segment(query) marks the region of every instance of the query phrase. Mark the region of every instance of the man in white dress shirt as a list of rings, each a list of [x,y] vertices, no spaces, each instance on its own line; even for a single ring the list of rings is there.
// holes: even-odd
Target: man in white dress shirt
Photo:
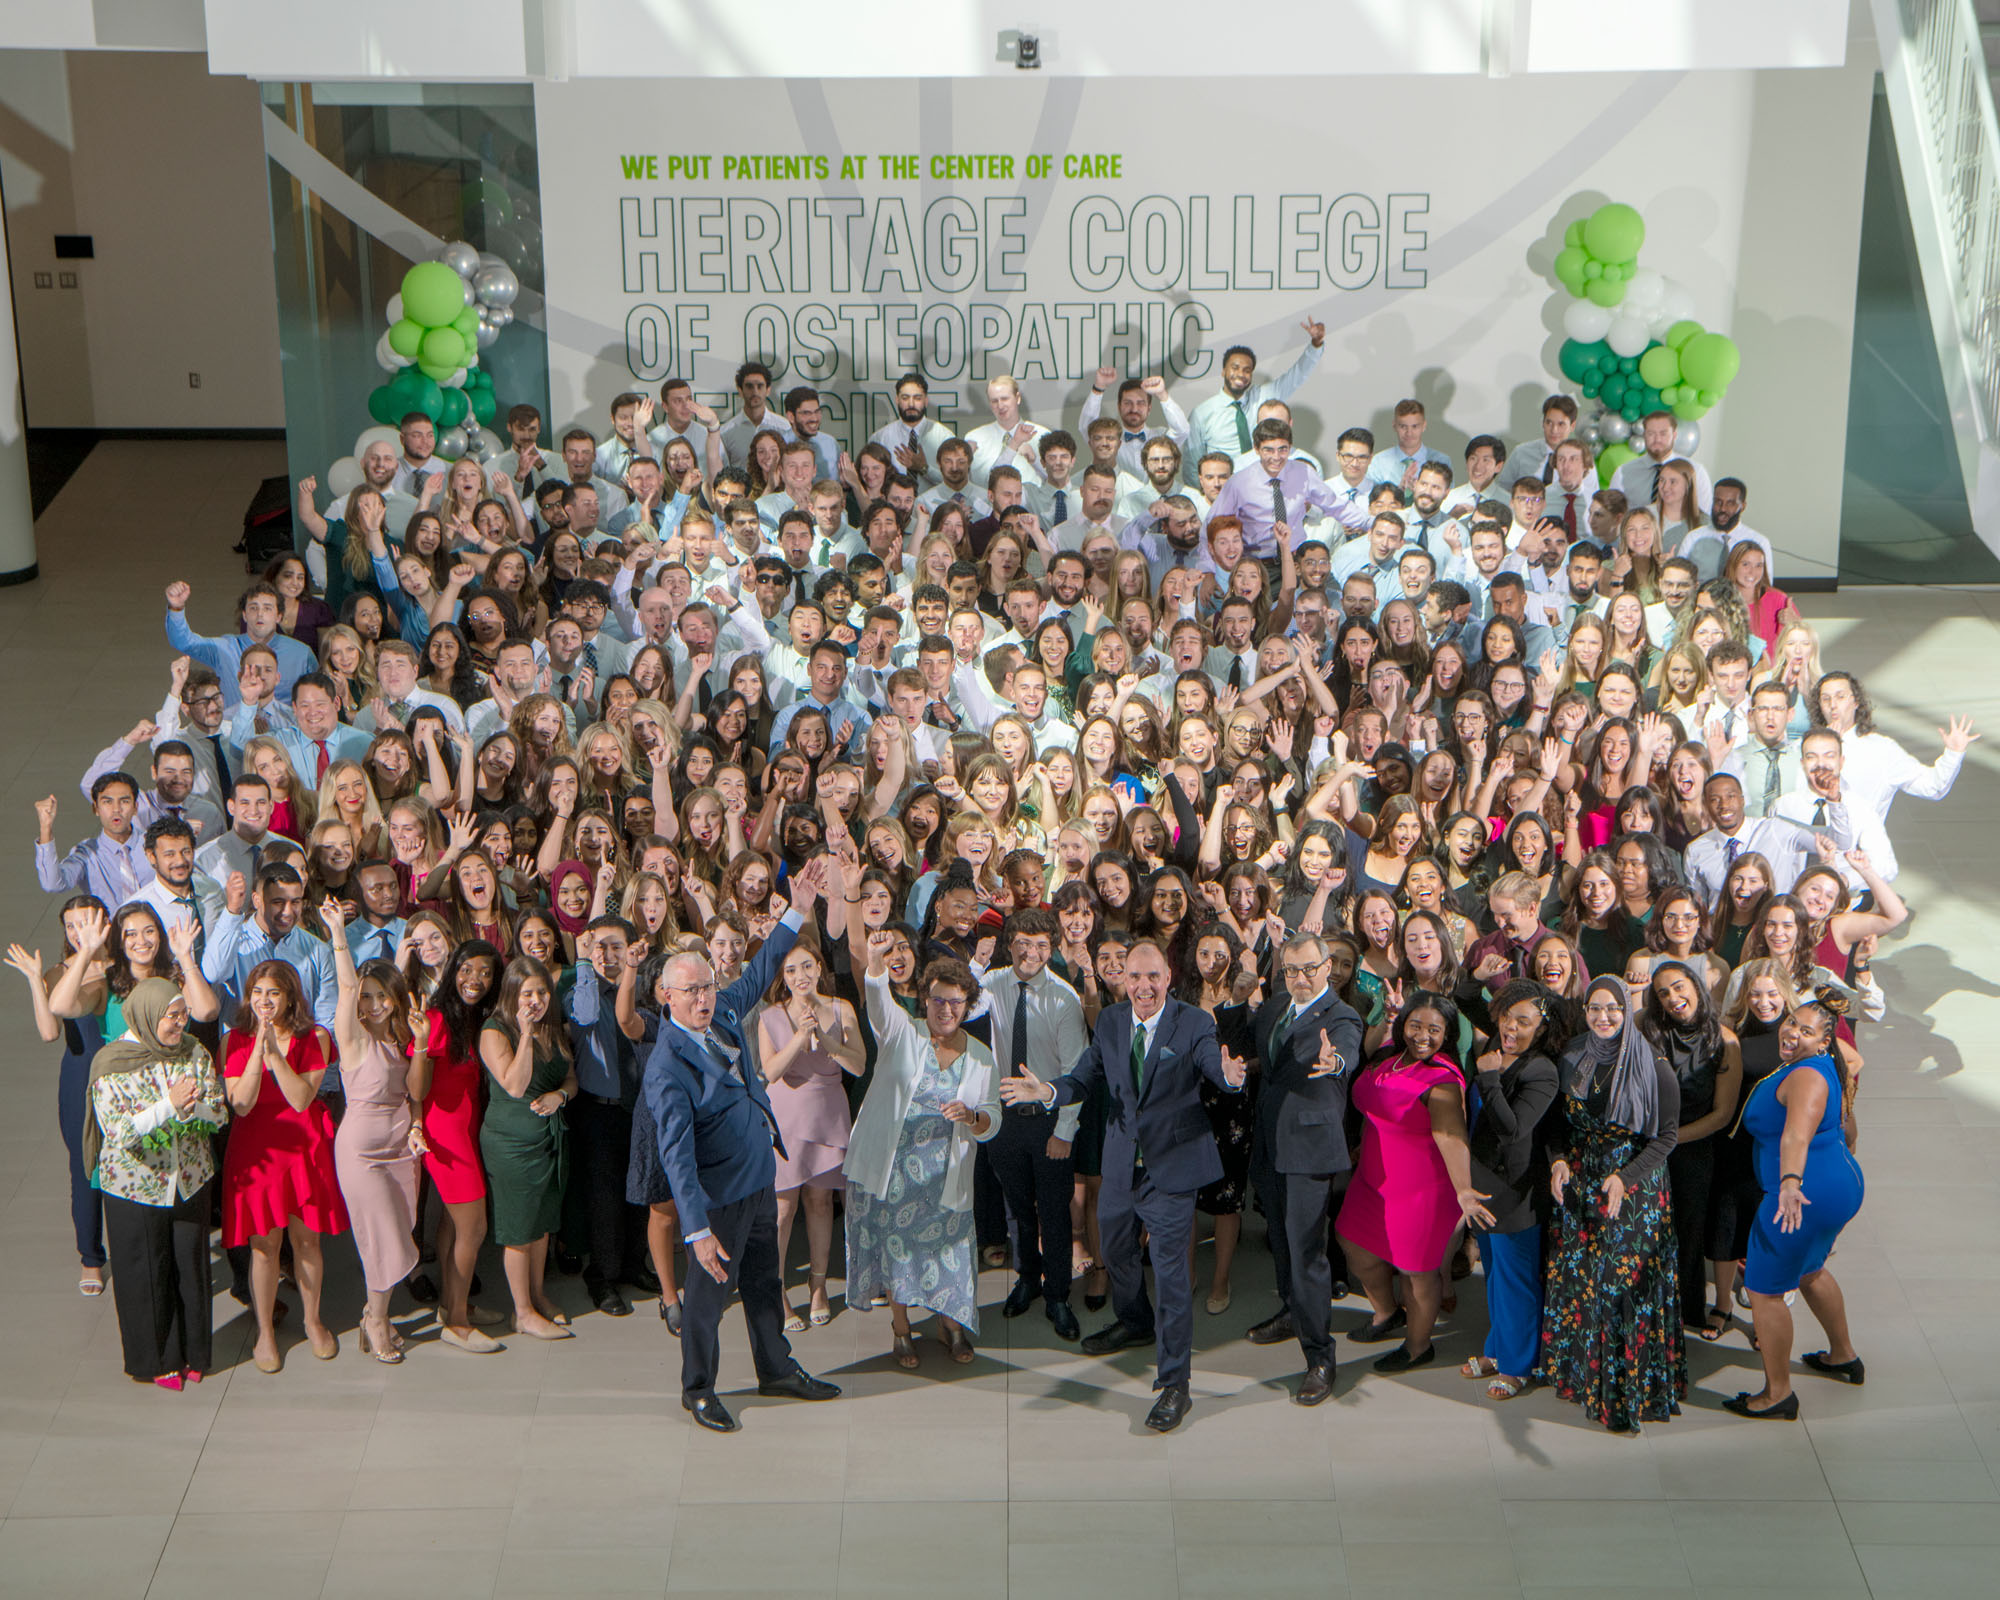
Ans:
[[[1189,420],[1168,394],[1163,377],[1151,375],[1144,378],[1128,378],[1118,385],[1116,400],[1117,419],[1122,427],[1118,461],[1132,474],[1144,477],[1143,452],[1149,441],[1163,437],[1169,439],[1183,452],[1189,440]],[[1105,388],[1117,380],[1116,368],[1106,367],[1097,370],[1093,392],[1084,400],[1077,424],[1085,430],[1102,414]],[[1156,399],[1159,403],[1163,425],[1153,425],[1149,419]]]
[[[684,440],[693,451],[696,463],[706,469],[708,443],[711,437],[720,438],[720,423],[713,409],[698,403],[688,380],[672,377],[663,384],[660,393],[662,420],[649,430],[647,437],[663,462],[668,445],[676,439]]]
[[[1184,454],[1184,472],[1191,487],[1199,487],[1196,474],[1201,457],[1217,451],[1233,458],[1253,450],[1252,437],[1259,407],[1268,400],[1284,400],[1296,392],[1315,370],[1323,354],[1325,324],[1307,318],[1301,325],[1310,340],[1290,369],[1277,378],[1262,384],[1254,384],[1257,357],[1247,346],[1233,346],[1224,352],[1221,365],[1222,390],[1194,406],[1188,418],[1188,434]]]
[[[973,452],[970,476],[973,482],[984,483],[995,466],[1010,465],[1021,471],[1024,483],[1041,480],[1037,453],[1040,439],[1051,430],[1022,418],[1020,386],[1011,375],[1003,374],[990,379],[985,394],[994,420],[969,431],[964,437]]]
[[[1935,762],[1925,766],[1893,738],[1874,729],[1872,703],[1853,674],[1836,669],[1823,675],[1808,694],[1807,707],[1814,723],[1840,733],[1844,749],[1843,782],[1858,806],[1885,823],[1896,795],[1903,792],[1927,800],[1942,800],[1950,793],[1970,744],[1978,739],[1968,719],[1955,716],[1941,733],[1944,749]]]
[[[1128,519],[1116,515],[1113,506],[1117,475],[1112,469],[1094,464],[1084,471],[1081,482],[1071,502],[1073,513],[1069,520],[1054,527],[1052,535],[1055,548],[1059,551],[1081,551],[1087,538],[1099,531],[1110,532],[1115,538],[1127,525]]]
[[[1424,443],[1427,416],[1422,401],[1406,398],[1396,403],[1392,417],[1397,442],[1378,453],[1371,464],[1370,476],[1374,481],[1395,486],[1407,497],[1413,492],[1417,470],[1426,462],[1436,461],[1449,466],[1449,460],[1443,453]]]
[[[1747,486],[1738,478],[1728,477],[1715,481],[1708,524],[1687,534],[1676,553],[1694,562],[1701,583],[1721,575],[1729,554],[1741,543],[1754,543],[1764,552],[1767,581],[1777,580],[1770,540],[1741,522],[1747,501]]]
[[[973,447],[964,439],[946,439],[938,448],[935,458],[940,480],[917,498],[916,505],[932,517],[947,502],[963,506],[971,520],[980,520],[990,515],[992,509],[986,497],[973,485],[971,473],[975,457]]]
[[[1522,442],[1506,459],[1500,475],[1503,482],[1510,485],[1519,478],[1533,477],[1547,484],[1555,480],[1555,450],[1571,436],[1578,420],[1579,409],[1575,400],[1566,394],[1554,394],[1545,399],[1541,412],[1542,437]]]
[[[1657,486],[1660,466],[1677,457],[1674,445],[1679,424],[1671,412],[1660,411],[1648,414],[1641,422],[1644,453],[1621,466],[1614,475],[1612,485],[1626,495],[1629,505],[1634,509],[1652,504],[1658,500]],[[1712,484],[1707,470],[1691,460],[1688,464],[1695,477],[1697,503],[1705,515],[1712,510]]]
[[[1077,445],[1075,436],[1067,430],[1055,429],[1040,440],[1042,479],[1039,483],[1023,483],[1023,502],[1036,512],[1043,527],[1052,531],[1079,514],[1081,494],[1076,464]]]
[[[653,414],[653,403],[650,397],[636,392],[624,392],[615,397],[609,408],[613,435],[596,448],[593,469],[600,477],[623,484],[633,461],[654,458],[654,448],[647,434]]]
[[[1845,804],[1835,801],[1827,806],[1823,828],[1815,830],[1774,816],[1757,820],[1746,815],[1740,780],[1719,772],[1705,782],[1702,793],[1704,807],[1715,826],[1690,842],[1685,857],[1689,886],[1706,908],[1714,909],[1725,892],[1729,872],[1744,853],[1759,852],[1770,864],[1776,893],[1788,894],[1802,871],[1809,865],[1822,834],[1840,851],[1853,846]]]
[[[950,429],[927,415],[929,395],[927,382],[921,374],[910,371],[898,379],[895,388],[897,419],[877,431],[871,439],[885,448],[899,471],[912,478],[921,490],[933,487],[940,481],[935,464],[940,445],[953,436]]]
[[[788,391],[785,397],[785,412],[795,437],[810,446],[816,462],[816,476],[823,480],[838,480],[843,453],[834,439],[822,432],[824,409],[818,390],[801,384]]]
[[[1487,499],[1505,501],[1503,467],[1505,451],[1504,443],[1495,435],[1481,433],[1469,441],[1465,452],[1466,478],[1446,495],[1444,509],[1454,517],[1469,519],[1478,504]]]
[[[389,488],[398,493],[421,499],[425,478],[444,475],[449,465],[435,455],[436,431],[431,419],[421,412],[412,412],[402,418],[399,427],[402,452]]]
[[[446,696],[417,687],[422,664],[417,649],[403,640],[385,640],[377,647],[377,697],[354,718],[353,727],[372,734],[386,727],[403,728],[416,708],[426,706],[437,709],[453,732],[464,732],[464,715],[457,702]]]

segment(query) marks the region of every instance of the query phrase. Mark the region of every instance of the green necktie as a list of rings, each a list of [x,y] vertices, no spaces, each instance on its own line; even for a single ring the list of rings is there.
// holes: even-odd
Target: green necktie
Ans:
[[[1145,1035],[1143,1027],[1135,1017],[1130,1055],[1130,1069],[1135,1092],[1143,1088],[1143,1066],[1146,1053],[1145,1044]]]
[[[1248,454],[1252,448],[1252,436],[1245,412],[1244,401],[1233,401],[1231,407],[1237,435],[1238,449],[1240,454]]]

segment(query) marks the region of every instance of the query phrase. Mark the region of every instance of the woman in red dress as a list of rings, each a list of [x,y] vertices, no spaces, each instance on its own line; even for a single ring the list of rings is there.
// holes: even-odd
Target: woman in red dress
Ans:
[[[497,948],[477,938],[458,945],[444,966],[431,997],[429,1051],[433,1077],[422,1117],[429,1148],[423,1160],[444,1209],[435,1241],[441,1280],[438,1314],[441,1342],[472,1353],[490,1353],[503,1347],[474,1324],[500,1322],[500,1314],[469,1306],[470,1283],[487,1226],[487,1186],[479,1147],[484,1073],[476,1052],[477,1037],[497,994],[502,961]]]
[[[1376,1361],[1375,1370],[1397,1374],[1433,1361],[1432,1330],[1442,1302],[1444,1256],[1460,1220],[1490,1229],[1493,1219],[1472,1187],[1465,1107],[1465,1077],[1455,1058],[1458,1017],[1449,999],[1420,993],[1395,1020],[1392,1050],[1365,1069],[1353,1083],[1350,1102],[1364,1119],[1360,1155],[1334,1228],[1371,1304],[1371,1325],[1349,1336],[1355,1342],[1381,1341],[1406,1326],[1405,1343]],[[1405,1298],[1398,1306],[1393,1278],[1404,1278]]]
[[[321,1235],[347,1232],[349,1222],[335,1173],[332,1118],[317,1094],[328,1065],[293,966],[275,959],[255,967],[245,988],[245,1001],[224,1044],[224,1081],[233,1117],[221,1175],[224,1246],[250,1248],[252,1302],[258,1327],[252,1358],[259,1371],[275,1374],[283,1364],[273,1329],[281,1238],[289,1232],[304,1329],[314,1356],[326,1361],[338,1353],[338,1341],[322,1320],[320,1302],[323,1273]]]

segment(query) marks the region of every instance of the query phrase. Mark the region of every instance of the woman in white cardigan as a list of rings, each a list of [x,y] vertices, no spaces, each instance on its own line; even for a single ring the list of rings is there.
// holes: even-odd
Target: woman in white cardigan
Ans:
[[[987,1047],[964,1032],[962,1023],[981,992],[971,968],[953,959],[932,960],[920,979],[924,1024],[914,1024],[891,993],[888,965],[891,937],[879,930],[869,936],[865,999],[878,1050],[873,1077],[852,1129],[844,1169],[849,1184],[847,1208],[847,1300],[850,1307],[865,1307],[879,1290],[890,1298],[895,1359],[906,1370],[919,1366],[909,1309],[934,1311],[946,1350],[957,1363],[970,1362],[978,1315],[972,1198],[975,1146],[997,1134],[1001,1116],[994,1059]]]

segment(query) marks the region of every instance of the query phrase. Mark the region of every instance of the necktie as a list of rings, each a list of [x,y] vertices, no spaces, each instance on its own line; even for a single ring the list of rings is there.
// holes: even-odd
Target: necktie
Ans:
[[[1653,467],[1652,482],[1649,498],[1651,502],[1657,502],[1659,498],[1659,487],[1662,468],[1662,464],[1655,463]]]
[[[204,954],[206,931],[198,899],[190,894],[174,897],[174,904],[186,909],[194,925],[196,934],[194,948],[195,956],[198,964]]]
[[[738,1062],[732,1057],[711,1029],[703,1035],[704,1042],[715,1059],[722,1064],[728,1075],[740,1083],[744,1081]]]
[[[1252,449],[1252,434],[1247,418],[1245,403],[1241,400],[1232,401],[1231,408],[1236,431],[1239,454],[1249,454]]]
[[[1816,829],[1825,825],[1827,801],[1822,797],[1816,803],[1813,818],[1813,825]]]
[[[1566,492],[1563,516],[1563,524],[1567,535],[1573,540],[1576,532],[1575,494]]]
[[[1762,800],[1763,811],[1768,816],[1779,794],[1779,773],[1781,750],[1776,748],[1767,748],[1764,753],[1767,761],[1767,771]]]
[[[1553,481],[1554,471],[1554,453],[1551,449],[1548,453],[1541,475],[1541,480],[1545,485]]]
[[[1734,731],[1735,713],[1733,709],[1726,711],[1723,725],[1726,739],[1733,744],[1734,738]]]
[[[806,586],[808,569],[794,569],[793,576],[796,601],[803,604],[809,597]]]
[[[1286,503],[1280,479],[1273,476],[1269,481],[1272,493],[1273,524],[1287,522]]]
[[[950,497],[951,502],[962,505],[966,504],[965,495],[961,492],[955,491]]]
[[[1011,1030],[1010,1063],[1009,1076],[1019,1076],[1029,1064],[1027,1023],[1029,990],[1023,985],[1018,988]]]
[[[1145,1030],[1143,1025],[1135,1018],[1133,1026],[1133,1036],[1130,1054],[1130,1069],[1135,1092],[1143,1088],[1143,1070],[1146,1051]]]
[[[1726,867],[1733,867],[1736,860],[1742,849],[1741,841],[1732,836],[1726,839],[1725,843],[1726,853]]]
[[[1288,1004],[1273,1033],[1271,1043],[1274,1051],[1286,1038],[1293,1023],[1297,1016],[1296,1002]]]
[[[390,708],[398,723],[407,723],[410,714],[411,702],[406,699],[393,702]]]
[[[315,741],[316,763],[315,784],[322,782],[325,778],[331,762],[330,747],[331,741],[327,739]]]
[[[593,641],[585,645],[581,657],[584,667],[594,673],[597,669],[598,661],[596,646]]]
[[[207,737],[213,753],[220,793],[223,797],[227,797],[233,788],[233,784],[222,740],[219,734],[212,734]]]
[[[570,696],[572,679],[567,673],[557,679],[558,698],[566,704]]]
[[[1054,500],[1052,514],[1054,523],[1059,526],[1067,520],[1066,491],[1062,489],[1057,489],[1054,494]]]
[[[1228,687],[1238,690],[1244,688],[1243,677],[1243,668],[1241,655],[1233,658],[1227,681]]]

